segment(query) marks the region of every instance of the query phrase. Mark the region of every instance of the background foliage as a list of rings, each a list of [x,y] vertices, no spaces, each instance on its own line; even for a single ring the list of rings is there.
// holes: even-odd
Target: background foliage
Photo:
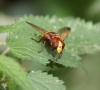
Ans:
[[[59,82],[58,86],[61,85],[62,89],[66,89],[64,85],[65,85],[67,86],[68,90],[88,90],[86,89],[94,90],[98,90],[100,89],[99,84],[100,80],[99,75],[100,77],[100,40],[99,36],[100,30],[100,0],[87,0],[89,1],[83,0],[55,0],[51,1],[45,0],[0,0],[0,23],[1,25],[5,25],[9,23],[13,23],[11,21],[16,18],[20,16],[22,17],[14,23],[15,24],[4,26],[0,26],[0,53],[3,54],[0,57],[0,66],[4,67],[0,69],[0,78],[0,82],[1,83],[8,80],[9,81],[9,76],[14,80],[10,82],[5,83],[9,90],[15,90],[17,87],[17,90],[24,88],[23,85],[27,87],[28,87],[27,83],[31,83],[29,79],[33,80],[32,81],[32,84],[37,82],[37,80],[41,81],[44,78],[40,78],[42,74],[43,75],[47,76],[47,84],[48,82],[50,77],[53,79],[53,83],[55,83],[55,80]],[[52,49],[48,49],[48,46],[46,46],[45,51],[38,55],[48,55],[42,57],[42,60],[35,56],[36,54],[37,56],[37,51],[40,50],[42,43],[38,44],[37,44],[33,41],[30,40],[30,37],[38,38],[39,40],[40,36],[40,34],[36,31],[34,30],[24,22],[29,21],[45,29],[51,29],[55,31],[58,31],[58,29],[66,25],[66,26],[70,26],[72,30],[69,37],[66,40],[66,46],[64,52],[65,53],[62,58],[62,62],[60,59],[57,63],[59,63],[54,65],[52,61],[49,65],[54,68],[46,67],[45,64],[51,62],[46,59],[51,58],[52,58],[49,52]],[[30,71],[32,70],[37,70],[30,74],[31,78],[28,79],[26,72],[26,71]],[[8,36],[6,41],[5,43],[5,36],[4,36],[6,32],[11,32],[9,36]],[[39,86],[44,89],[45,86],[42,83],[37,83],[37,86]],[[22,16],[26,14],[27,14],[40,15],[38,16]],[[41,71],[45,71],[49,73],[49,74],[53,74],[55,77],[51,76],[49,76],[46,72],[45,74]],[[37,77],[37,74],[41,74],[35,82],[35,79],[34,73]],[[35,46],[39,48],[35,53],[31,50],[35,50]],[[24,77],[22,78],[26,78],[20,81],[25,83],[19,83],[20,79],[23,75]],[[24,59],[26,60],[21,61],[16,57],[20,57]],[[44,15],[57,15],[52,17],[46,16]],[[6,47],[6,42],[10,47],[5,50],[7,46]],[[68,68],[69,67],[81,68],[79,69]],[[87,69],[88,75],[83,71]],[[64,65],[64,68],[61,68],[62,66],[57,64],[60,64]],[[6,57],[4,56],[7,52],[9,52]],[[33,86],[28,88],[38,88]],[[4,17],[4,13],[8,16]],[[22,65],[25,69],[24,71],[22,67],[21,68]],[[18,67],[21,72],[18,72]],[[56,77],[59,77],[59,81]],[[63,86],[63,82],[61,80],[65,82]],[[9,19],[8,15],[10,17],[10,21]],[[80,18],[84,18],[85,19],[80,19]],[[27,36],[26,34],[28,34],[28,38]],[[19,44],[21,45],[23,46],[19,46]],[[80,69],[84,69],[81,71]],[[0,88],[1,88],[1,84],[0,84]],[[51,90],[53,90],[52,88],[51,86]],[[21,47],[24,46],[24,48]],[[18,63],[19,61],[20,65]],[[58,68],[59,65],[60,68]],[[17,70],[17,72],[14,71]],[[46,82],[45,85],[47,85]],[[67,60],[64,59],[66,58]],[[14,72],[14,77],[13,75]]]
[[[21,16],[25,14],[43,15],[48,15],[46,14],[52,15],[56,15],[60,17],[63,17],[70,16],[84,18],[86,20],[91,20],[95,23],[100,21],[100,9],[99,11],[100,5],[100,0],[80,0],[82,1],[78,0],[52,0],[54,1],[47,0],[49,1],[45,0],[29,0],[31,1],[27,0],[0,0],[0,11],[6,13],[7,15],[14,16]]]
[[[1,66],[2,64],[1,71],[2,71],[12,78],[15,82],[25,90],[26,89],[29,87],[30,87],[30,90],[34,88],[34,90],[37,88],[43,88],[43,90],[47,88],[50,90],[57,90],[54,88],[59,88],[59,90],[65,90],[65,86],[64,86],[60,84],[64,84],[60,80],[59,84],[58,86],[56,82],[54,86],[52,84],[53,82],[54,84],[53,80],[49,80],[51,76],[47,75],[47,79],[44,79],[44,78],[41,71],[33,72],[37,74],[37,75],[30,73],[31,77],[30,79],[27,78],[27,76],[22,78],[20,77],[18,76],[22,76],[26,74],[20,73],[25,71],[20,71],[22,67],[16,66],[18,64],[14,62],[9,58],[2,56],[2,55],[7,54],[4,52],[8,51],[6,52],[10,51],[15,57],[18,57],[14,59],[20,58],[23,60],[31,60],[39,63],[45,65],[51,62],[47,59],[50,59],[54,61],[52,58],[52,55],[50,54],[51,50],[51,48],[47,45],[43,51],[44,52],[38,53],[37,53],[41,48],[42,42],[40,43],[35,42],[31,40],[31,37],[38,39],[40,38],[40,33],[39,33],[35,30],[33,30],[33,28],[26,24],[26,21],[28,21],[37,25],[45,29],[50,30],[50,29],[56,32],[58,32],[59,28],[66,26],[68,26],[72,28],[71,32],[69,36],[65,41],[66,46],[63,52],[63,55],[56,63],[60,64],[67,67],[71,67],[75,68],[76,67],[82,69],[86,71],[86,70],[81,64],[79,60],[81,60],[81,59],[80,55],[87,54],[93,54],[100,50],[100,44],[98,41],[100,40],[99,36],[100,30],[100,25],[98,24],[93,25],[92,22],[86,22],[83,20],[81,20],[78,18],[75,19],[70,17],[66,18],[58,18],[55,16],[51,17],[47,16],[43,17],[44,16],[34,16],[32,15],[28,16],[24,16],[23,18],[19,18],[14,24],[6,26],[1,26],[0,29],[1,29],[0,31],[1,33],[5,32],[9,32],[9,34],[6,40],[6,42],[8,46],[6,50],[2,53],[1,57]],[[26,85],[21,85],[23,84],[19,83],[20,78],[23,79],[22,80]],[[51,63],[53,64],[50,64],[55,66],[57,64]],[[19,68],[18,71],[14,69],[15,68]],[[10,66],[10,68],[8,67],[5,68],[4,66]],[[39,77],[36,78],[36,77],[39,73]],[[27,87],[28,83],[32,86],[28,86]],[[43,79],[44,82],[40,82],[42,81],[40,80]],[[8,60],[6,61],[4,61],[6,58]],[[12,70],[11,67],[12,66],[14,67]],[[52,79],[53,79],[55,80],[56,79],[52,77]],[[42,83],[46,82],[45,85]],[[36,81],[38,83],[35,85]],[[3,61],[3,62],[2,63],[2,59],[4,59]],[[49,83],[49,87],[48,85],[47,83]],[[10,62],[6,62],[9,61],[12,61]],[[91,31],[91,36],[90,34]],[[11,64],[13,65],[8,65]],[[53,74],[52,71],[51,73]],[[47,80],[49,81],[44,81]],[[48,25],[47,23],[48,21]],[[94,33],[95,31],[95,35]],[[12,57],[11,55],[10,57]],[[19,75],[17,75],[18,73]],[[40,77],[41,79],[39,79]],[[32,84],[33,82],[33,86]],[[13,71],[10,71],[11,70]],[[14,78],[15,77],[17,78]],[[30,80],[31,79],[31,82]],[[50,83],[51,82],[51,85]]]

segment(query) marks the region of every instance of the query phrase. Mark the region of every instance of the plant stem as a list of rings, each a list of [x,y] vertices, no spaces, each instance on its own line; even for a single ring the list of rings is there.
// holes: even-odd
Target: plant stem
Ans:
[[[2,89],[3,90],[7,90],[4,84],[1,84],[0,87],[1,89],[0,90]]]
[[[0,85],[1,84],[11,81],[11,79],[5,79],[7,80],[0,81]]]
[[[8,48],[0,55],[4,55],[9,52],[10,48]]]

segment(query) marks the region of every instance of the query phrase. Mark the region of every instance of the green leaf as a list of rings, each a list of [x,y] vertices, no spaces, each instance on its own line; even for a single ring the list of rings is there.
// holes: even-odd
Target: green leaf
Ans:
[[[24,30],[24,34],[22,30],[19,31],[12,34],[10,34],[10,35],[7,39],[7,44],[9,45],[10,49],[10,50],[14,55],[23,59],[32,60],[38,61],[39,62],[45,65],[47,64],[45,63],[49,63],[48,58],[49,57],[50,59],[51,56],[45,47],[44,52],[40,53],[37,52],[41,49],[42,43],[38,43],[33,40],[31,40],[31,37],[33,37],[30,31],[29,33],[29,30],[25,29]]]
[[[50,46],[46,45],[44,49],[41,53],[38,53],[38,52],[41,48],[42,47],[42,43],[38,43],[33,40],[31,40],[32,34],[31,36],[30,32],[25,29],[24,30],[24,34],[22,30],[19,31],[12,34],[7,38],[7,42],[10,48],[10,50],[14,55],[23,59],[32,60],[34,60],[42,64],[47,65],[45,64],[49,63],[48,59],[50,59],[54,61],[52,56],[51,51],[52,48]],[[74,67],[81,68],[80,65],[81,67],[80,61],[79,63],[80,58],[81,57],[77,56],[78,55],[72,52],[67,52],[69,51],[64,50],[61,59],[58,59],[57,62],[58,63],[63,65],[67,67],[69,66],[70,67]],[[33,36],[38,39],[38,37],[36,36],[37,37]],[[57,57],[59,55],[56,55],[56,59]]]
[[[66,42],[67,43],[68,41],[67,47],[68,45],[68,50],[76,52],[78,55],[85,54],[85,53],[89,54],[93,54],[100,50],[100,42],[99,44],[100,39],[99,35],[100,31],[100,22],[97,26],[97,24],[93,25],[92,22],[85,22],[84,20],[80,20],[79,18],[75,19],[74,21],[74,19],[68,22],[71,23],[72,29],[72,31]]]
[[[31,90],[35,90],[30,80],[27,76],[27,75],[23,69],[22,67],[21,69],[21,67],[18,63],[14,61],[14,59],[1,55],[0,56],[0,71],[1,71],[6,74],[6,75],[11,77],[11,79],[15,81],[17,85],[18,84],[21,88],[22,87],[23,90],[28,90],[26,89]]]
[[[51,75],[47,75],[47,73],[43,73],[40,71],[33,71],[29,73],[29,77],[32,81],[33,84],[36,89],[37,90],[66,90],[66,87],[63,85],[62,85],[64,82],[60,80],[56,77],[54,77]]]
[[[0,26],[0,33],[6,32],[10,30],[11,29],[15,30],[14,29],[14,27],[13,29],[11,25],[7,25],[9,26]]]
[[[8,32],[12,32],[16,31],[21,28],[25,28],[24,27],[21,23],[21,25],[11,24],[13,25],[1,26],[0,27],[0,33]]]
[[[7,37],[7,45],[9,46],[10,50],[14,55],[23,59],[32,60],[34,60],[40,63],[45,65],[50,62],[48,60],[48,59],[52,59],[53,60],[51,53],[51,50],[52,48],[46,45],[46,46],[43,51],[44,52],[38,53],[37,52],[42,49],[41,48],[43,43],[44,42],[38,43],[33,40],[30,39],[33,38],[34,38],[38,40],[40,39],[39,37],[40,33],[35,30],[30,26],[26,24],[26,21],[28,21],[46,30],[52,30],[56,32],[61,28],[67,26],[71,27],[71,31],[70,35],[66,38],[65,42],[66,46],[65,45],[63,56],[56,62],[58,63],[68,67],[75,67],[82,68],[80,62],[79,64],[80,57],[79,59],[79,55],[86,53],[94,53],[99,50],[100,50],[100,34],[99,36],[100,30],[100,24],[93,25],[92,22],[86,22],[83,20],[78,19],[80,18],[73,19],[75,18],[58,18],[55,16],[51,17],[51,18],[48,16],[42,17],[44,16],[35,16],[29,15],[31,16],[24,16],[23,18],[19,18],[19,20],[13,25],[20,28],[17,28],[17,32],[16,29],[16,28],[12,31],[16,31],[12,33]]]

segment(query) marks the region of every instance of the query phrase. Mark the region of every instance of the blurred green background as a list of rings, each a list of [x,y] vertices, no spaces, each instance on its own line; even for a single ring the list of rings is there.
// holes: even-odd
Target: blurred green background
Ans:
[[[30,14],[37,15],[41,15],[45,16],[46,15],[51,15],[49,16],[55,15],[59,17],[79,17],[86,20],[87,21],[91,21],[94,23],[100,23],[100,0],[0,0],[0,24],[4,24],[4,25],[12,23],[18,17],[20,17],[26,14],[28,15]],[[64,80],[66,87],[67,85],[68,90],[100,90],[100,56],[100,52],[93,55],[82,55],[82,62],[83,66],[87,69],[88,73],[88,76],[85,72],[78,69],[65,68],[64,70],[63,68],[57,69],[51,69],[53,70],[57,70],[58,72],[53,75],[60,77],[59,78],[62,80]],[[45,67],[41,65],[38,65],[34,63],[27,61],[23,63],[23,66],[27,68],[27,70],[32,70],[32,67],[29,67],[29,65],[33,66],[34,69],[39,70],[37,69],[41,69],[45,70]],[[4,35],[0,35],[0,40],[4,40],[5,41],[6,36]],[[4,50],[5,46],[0,46],[0,49],[3,49],[2,51]],[[0,51],[1,53],[1,50]]]
[[[92,20],[95,23],[100,21],[100,0],[0,0],[0,12],[1,12],[7,15],[12,16],[21,16],[25,14],[43,15],[48,15],[46,14],[52,15],[56,15],[60,17],[70,16],[74,17],[78,17],[83,18],[88,21],[88,20]]]

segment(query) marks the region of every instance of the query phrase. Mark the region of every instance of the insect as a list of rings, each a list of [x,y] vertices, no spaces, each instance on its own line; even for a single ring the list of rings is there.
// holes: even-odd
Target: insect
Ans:
[[[59,60],[62,54],[63,48],[64,50],[65,45],[64,41],[69,34],[71,30],[71,28],[69,27],[64,27],[59,30],[60,34],[61,35],[59,35],[51,30],[45,30],[29,22],[25,22],[30,25],[36,30],[44,36],[39,40],[35,40],[34,38],[30,38],[33,40],[39,43],[40,42],[42,42],[40,41],[44,39],[43,47],[42,48],[38,53],[41,53],[39,52],[43,51],[44,47],[46,43],[50,45],[52,48],[52,55],[54,58],[54,53],[53,52],[56,48],[56,50],[59,55],[56,59],[57,60],[58,58]]]

